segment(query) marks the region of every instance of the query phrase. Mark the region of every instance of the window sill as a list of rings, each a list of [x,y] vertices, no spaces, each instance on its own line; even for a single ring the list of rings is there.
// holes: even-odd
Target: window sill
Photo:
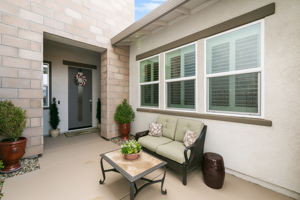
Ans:
[[[258,118],[243,117],[235,116],[230,116],[214,114],[208,114],[192,112],[176,111],[164,110],[158,109],[138,108],[137,107],[137,112],[145,112],[163,114],[168,115],[172,115],[186,117],[199,118],[206,119],[223,121],[240,123],[247,124],[257,125],[262,126],[266,126],[271,127],[272,125],[272,121],[270,120]]]

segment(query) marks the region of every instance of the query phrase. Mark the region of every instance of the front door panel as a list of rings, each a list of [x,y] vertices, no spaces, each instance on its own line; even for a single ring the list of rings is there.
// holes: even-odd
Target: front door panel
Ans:
[[[68,106],[69,118],[69,130],[81,128],[92,127],[92,72],[91,70],[72,67],[69,67],[69,90],[68,94],[69,102]]]

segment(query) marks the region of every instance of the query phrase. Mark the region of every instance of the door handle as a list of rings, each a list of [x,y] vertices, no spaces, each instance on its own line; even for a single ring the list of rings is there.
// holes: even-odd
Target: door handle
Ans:
[[[92,112],[92,99],[89,100],[90,105],[90,109]]]

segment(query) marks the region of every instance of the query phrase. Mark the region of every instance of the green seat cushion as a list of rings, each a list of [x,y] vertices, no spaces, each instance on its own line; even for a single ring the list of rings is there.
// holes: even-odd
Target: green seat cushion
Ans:
[[[177,126],[175,134],[175,140],[181,142],[183,142],[183,139],[185,135],[186,130],[188,129],[196,133],[197,137],[199,136],[204,126],[204,123],[200,121],[193,120],[187,119],[178,119]]]
[[[163,136],[171,139],[174,140],[175,133],[177,122],[177,118],[175,117],[168,116],[162,115],[158,117],[156,122],[162,124],[163,126]]]
[[[171,142],[172,142],[172,140],[168,138],[161,136],[163,137],[159,137],[151,136],[147,135],[147,136],[142,137],[138,139],[138,142],[144,147],[154,152],[155,152],[158,146],[161,145]]]
[[[184,145],[182,142],[174,141],[163,145],[158,146],[156,150],[156,153],[167,158],[168,158],[181,164],[185,162],[184,153],[185,146]],[[188,152],[188,158],[189,156],[190,152]]]

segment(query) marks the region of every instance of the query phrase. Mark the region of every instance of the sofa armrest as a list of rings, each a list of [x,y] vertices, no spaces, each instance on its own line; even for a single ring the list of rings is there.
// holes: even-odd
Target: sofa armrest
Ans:
[[[185,147],[184,154],[185,159],[185,163],[188,164],[192,162],[195,162],[195,160],[199,159],[201,160],[203,155],[203,151],[205,139],[206,134],[207,126],[205,125],[202,130],[196,141],[191,146]],[[187,156],[189,149],[191,153],[189,159],[188,156]]]
[[[148,135],[149,131],[150,130],[145,130],[147,131],[144,131],[136,133],[135,138],[135,139],[137,142],[140,137],[144,137],[144,136]]]

